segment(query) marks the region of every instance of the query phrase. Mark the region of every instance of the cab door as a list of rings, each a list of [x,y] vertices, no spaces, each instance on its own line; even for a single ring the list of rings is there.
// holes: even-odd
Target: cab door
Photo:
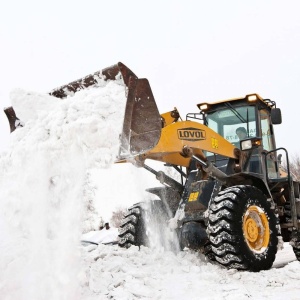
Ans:
[[[259,111],[260,117],[260,129],[261,133],[263,150],[267,152],[273,151],[276,147],[275,142],[273,131],[273,126],[271,123],[270,118],[270,114],[266,109],[262,109]],[[268,177],[270,179],[278,178],[279,175],[278,172],[277,164],[276,159],[276,152],[271,152],[273,153],[268,153],[266,158],[266,162]]]

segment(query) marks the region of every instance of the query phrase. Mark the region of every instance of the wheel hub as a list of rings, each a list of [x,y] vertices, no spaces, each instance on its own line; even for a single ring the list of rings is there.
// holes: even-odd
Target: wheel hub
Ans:
[[[243,231],[245,239],[248,245],[251,250],[260,253],[264,251],[269,244],[270,236],[269,224],[267,216],[263,210],[258,206],[253,205],[253,206],[248,207],[243,217]]]
[[[251,218],[249,218],[246,222],[246,226],[245,224],[246,229],[245,231],[246,237],[249,241],[253,242],[257,240],[259,234],[259,230],[257,225],[255,221]]]

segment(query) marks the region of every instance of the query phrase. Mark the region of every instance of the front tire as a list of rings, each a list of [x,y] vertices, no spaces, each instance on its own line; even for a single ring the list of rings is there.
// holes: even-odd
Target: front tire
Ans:
[[[154,246],[161,246],[167,249],[176,251],[178,247],[177,235],[175,232],[171,232],[169,228],[167,222],[171,217],[162,200],[153,200],[151,201],[138,203],[129,208],[127,213],[124,217],[119,230],[119,246],[122,247],[128,248],[132,245],[139,246],[145,246],[149,247]]]
[[[252,186],[235,186],[228,188],[221,192],[212,200],[209,212],[208,233],[212,251],[216,260],[225,267],[253,271],[257,271],[270,269],[275,259],[277,251],[278,238],[277,237],[278,232],[276,227],[277,219],[265,195],[259,190]]]
[[[148,246],[149,242],[148,238],[146,234],[145,211],[145,203],[137,203],[128,209],[128,213],[124,217],[120,226],[119,231],[119,241],[118,243],[120,247],[128,248],[133,245],[138,246]]]

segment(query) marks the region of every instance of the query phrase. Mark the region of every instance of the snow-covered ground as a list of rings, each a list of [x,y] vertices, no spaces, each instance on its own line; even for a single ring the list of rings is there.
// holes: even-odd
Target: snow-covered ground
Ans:
[[[202,255],[189,251],[180,252],[176,254],[162,250],[159,246],[154,249],[132,247],[128,249],[122,249],[117,246],[93,245],[82,248],[80,241],[82,234],[92,229],[97,229],[100,215],[108,219],[113,209],[119,206],[128,206],[145,198],[144,188],[153,183],[145,170],[135,168],[130,165],[112,165],[118,151],[119,135],[122,125],[125,101],[125,90],[121,80],[106,82],[99,79],[99,84],[95,87],[79,92],[74,96],[64,100],[59,100],[46,94],[41,94],[20,90],[14,90],[11,95],[11,101],[19,118],[25,122],[25,126],[16,130],[12,135],[10,150],[0,155],[0,298],[5,300],[80,299],[245,299],[253,298],[262,299],[299,299],[300,291],[300,263],[296,261],[290,246],[286,244],[284,249],[279,252],[273,269],[257,273],[241,272],[226,269],[206,261]]]
[[[219,266],[206,261],[201,254],[190,251],[180,252],[176,255],[170,252],[165,252],[161,249],[149,249],[145,247],[132,247],[128,249],[121,249],[116,246],[108,246],[100,245],[89,252],[84,247],[83,256],[86,273],[85,284],[83,290],[83,299],[159,299],[163,300],[170,299],[184,299],[188,300],[205,299],[236,299],[240,300],[247,299],[299,299],[300,291],[299,281],[300,277],[300,263],[296,261],[290,245],[286,244],[286,249],[279,251],[274,266],[285,266],[280,268],[275,267],[268,271],[263,271],[258,273],[244,272],[233,270],[227,270]]]
[[[81,241],[88,245],[93,244],[106,244],[117,243],[118,239],[118,230],[119,229],[110,227],[109,229],[95,230],[84,233],[81,237]]]

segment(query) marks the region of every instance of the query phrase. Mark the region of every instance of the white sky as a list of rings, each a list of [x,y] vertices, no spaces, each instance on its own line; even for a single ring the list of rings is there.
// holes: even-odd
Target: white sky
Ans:
[[[197,112],[196,104],[205,101],[212,101],[242,96],[255,92],[266,98],[276,101],[283,114],[283,124],[275,129],[277,134],[277,146],[286,146],[292,155],[300,151],[297,132],[298,126],[300,63],[300,34],[299,1],[256,0],[248,1],[187,1],[167,0],[137,1],[131,0],[89,1],[40,1],[28,0],[24,1],[6,1],[0,12],[0,96],[2,107],[10,106],[9,92],[14,88],[24,88],[32,91],[47,92],[56,87],[121,61],[134,71],[140,77],[145,77],[149,80],[160,111],[165,112],[176,106],[184,117],[187,112]],[[0,112],[0,151],[7,146],[9,138],[9,127],[4,114]]]

